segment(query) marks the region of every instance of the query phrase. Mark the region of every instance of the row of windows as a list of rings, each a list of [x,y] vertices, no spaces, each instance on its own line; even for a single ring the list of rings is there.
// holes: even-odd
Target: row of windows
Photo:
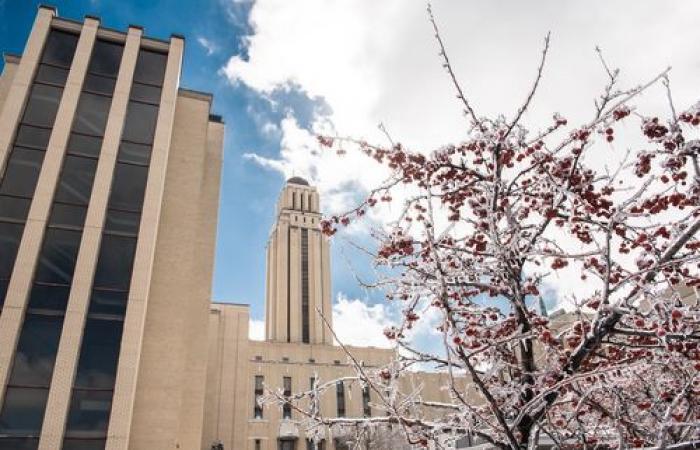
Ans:
[[[301,268],[302,308],[302,343],[310,343],[310,322],[309,299],[309,292],[310,288],[309,283],[309,252],[308,229],[302,227],[301,234]]]
[[[95,44],[74,119],[32,287],[0,418],[0,449],[36,449],[72,279],[88,203],[123,49],[121,45],[98,40]],[[63,449],[103,449],[109,417],[137,234],[167,55],[141,50],[139,55],[110,195],[109,204],[72,394]],[[6,168],[0,183],[0,305],[4,297],[29,207],[34,191],[78,37],[68,33],[52,31],[47,41]]]
[[[30,89],[24,112],[15,135],[14,144],[0,179],[0,308],[4,303],[10,276],[13,268],[32,197],[33,197],[53,124],[55,120],[67,75],[66,69],[70,67],[77,44],[78,37],[72,34],[53,30],[47,38],[35,79]],[[5,427],[0,422],[0,431]]]
[[[261,401],[264,391],[264,377],[257,374],[254,378],[254,401],[253,418],[258,419],[263,419],[263,408]],[[337,416],[342,417],[346,416],[345,386],[342,380],[336,382],[336,407]],[[362,399],[363,413],[365,417],[371,417],[370,396],[369,386],[362,387]],[[284,376],[283,379],[283,396],[289,399],[292,395],[292,378]],[[292,407],[290,403],[284,403],[282,409],[282,419],[292,419]],[[315,377],[310,377],[309,389],[313,390],[316,382]]]

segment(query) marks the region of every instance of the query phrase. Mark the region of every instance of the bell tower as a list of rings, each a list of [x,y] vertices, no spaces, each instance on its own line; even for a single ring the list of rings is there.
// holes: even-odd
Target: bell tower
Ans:
[[[265,326],[267,341],[319,344],[333,344],[333,339],[317,310],[332,324],[330,281],[330,259],[328,242],[320,232],[319,223],[321,216],[319,209],[319,193],[305,179],[298,177],[288,179],[280,195],[277,205],[277,217],[267,244],[266,267],[266,279]]]

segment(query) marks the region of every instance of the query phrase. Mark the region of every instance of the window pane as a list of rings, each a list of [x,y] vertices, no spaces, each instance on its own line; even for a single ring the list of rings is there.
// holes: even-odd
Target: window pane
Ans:
[[[131,87],[130,99],[149,103],[158,104],[160,103],[161,93],[161,88],[154,86],[135,83]]]
[[[109,389],[114,388],[122,331],[122,321],[93,319],[89,318],[86,323],[76,377],[74,384],[75,388],[86,388]]]
[[[122,139],[139,143],[149,144],[153,142],[154,133],[157,119],[158,107],[153,105],[134,102],[133,101],[128,104]]]
[[[109,95],[113,94],[116,82],[116,79],[90,74],[88,74],[85,79],[83,90],[93,92]]]
[[[9,194],[26,197],[32,197],[34,192],[44,156],[44,151],[26,149],[21,147],[14,147],[10,156],[4,176],[0,185],[0,193]]]
[[[104,450],[106,445],[106,439],[72,439],[68,438],[64,440],[62,450]]]
[[[120,209],[131,211],[140,211],[142,207],[148,173],[148,167],[130,165],[121,163],[117,163],[115,169],[113,182],[109,200],[109,208]]]
[[[64,226],[82,228],[86,217],[87,207],[54,203],[49,219],[49,225],[56,226]]]
[[[65,311],[68,301],[70,290],[70,286],[52,285],[48,285],[34,284],[30,294],[28,306],[30,308],[55,310],[60,311]]]
[[[70,154],[75,154],[95,157],[99,156],[102,144],[102,137],[87,136],[74,133],[71,133],[67,146],[67,152]]]
[[[48,394],[48,389],[8,387],[6,391],[4,402],[0,416],[0,434],[15,435],[38,435],[42,424],[44,411]]]
[[[52,130],[28,126],[30,125],[20,125],[17,134],[15,142],[16,145],[46,149],[50,136]]]
[[[0,279],[0,309],[1,309],[4,302],[6,296],[9,283],[9,280],[5,279]]]
[[[122,162],[127,162],[144,165],[148,165],[151,152],[151,145],[138,144],[127,142],[121,142],[118,155],[118,160]]]
[[[124,233],[133,235],[137,235],[140,222],[140,213],[118,211],[112,210],[107,211],[105,226],[105,231],[112,232]]]
[[[126,237],[104,234],[102,240],[94,281],[94,288],[101,288],[115,289],[127,291],[129,288],[136,243],[136,239],[131,237]]]
[[[82,232],[78,231],[48,228],[45,233],[44,241],[39,258],[35,276],[35,281],[40,282],[66,284],[70,284],[75,266],[77,254]]]
[[[88,69],[89,72],[117,77],[123,50],[123,45],[102,40],[96,40],[93,50]]]
[[[38,447],[39,438],[0,438],[0,450],[36,450]]]
[[[80,97],[77,109],[72,131],[98,136],[103,136],[111,101],[111,98],[99,95],[83,92]]]
[[[65,85],[66,80],[68,75],[68,70],[56,67],[41,64],[38,69],[35,81],[61,85],[61,86]]]
[[[22,221],[26,220],[31,201],[31,199],[11,197],[3,195],[0,195],[0,220],[13,220]]]
[[[69,155],[65,157],[64,165],[59,180],[57,191],[54,197],[56,201],[86,205],[88,204],[96,168],[97,160]]]
[[[32,314],[27,314],[23,323],[9,381],[9,384],[48,387],[50,383],[54,365],[63,322],[63,318],[59,316],[48,316]]]
[[[141,49],[139,52],[134,75],[134,81],[138,82],[158,85],[162,85],[165,69],[167,59],[167,55]]]
[[[66,437],[87,437],[91,436],[98,437],[106,434],[111,406],[112,391],[89,391],[74,389],[66,427]]]
[[[41,126],[49,128],[53,126],[62,92],[62,88],[40,84],[36,84],[32,88],[25,110],[22,122],[32,125]]]
[[[11,275],[15,259],[21,238],[24,227],[24,224],[5,223],[0,221],[0,278],[9,279]]]
[[[58,65],[65,67],[69,67],[71,64],[78,40],[78,35],[55,30],[52,30],[50,33],[46,43],[42,57],[42,62]]]
[[[123,316],[125,314],[128,297],[128,293],[124,291],[110,291],[94,289],[90,300],[89,309],[89,314],[106,314]]]

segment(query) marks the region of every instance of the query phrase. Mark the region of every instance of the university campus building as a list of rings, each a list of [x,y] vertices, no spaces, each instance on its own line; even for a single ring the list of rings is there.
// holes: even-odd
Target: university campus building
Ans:
[[[329,244],[319,230],[319,192],[300,177],[288,180],[281,193],[267,249],[265,341],[248,340],[249,306],[210,302],[224,127],[221,118],[210,113],[212,95],[184,89],[179,84],[185,39],[175,34],[168,40],[150,38],[136,25],[123,32],[102,27],[98,18],[87,16],[83,22],[58,17],[55,8],[40,6],[22,56],[6,54],[0,88],[0,450],[119,450],[190,449],[282,450],[310,448],[297,411],[257,403],[264,387],[291,392],[308,389],[312,383],[355,374],[318,313],[332,322]],[[321,407],[323,415],[360,417],[383,413],[372,408],[372,395],[355,383],[337,383],[335,392],[325,391]],[[411,382],[423,384],[425,398],[446,400],[438,374],[417,374]],[[390,360],[391,350],[352,347],[352,353],[370,367]],[[344,444],[327,429],[321,449],[343,448]]]

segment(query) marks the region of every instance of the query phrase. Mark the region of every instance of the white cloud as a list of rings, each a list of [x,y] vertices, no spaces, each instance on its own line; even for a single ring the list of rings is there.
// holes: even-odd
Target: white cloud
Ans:
[[[311,98],[320,97],[332,112],[323,116],[317,114],[310,131],[303,129],[292,112],[280,122],[282,151],[276,159],[248,156],[261,165],[289,176],[293,173],[310,178],[323,195],[325,212],[338,212],[351,204],[356,193],[376,185],[386,175],[377,165],[358,155],[319,154],[312,132],[331,126],[341,134],[385,143],[376,125],[382,121],[395,139],[421,151],[461,139],[467,127],[448,77],[441,66],[437,46],[422,2],[358,0],[311,0],[300,2],[281,0],[256,0],[248,17],[254,33],[248,38],[248,60],[235,55],[222,70],[232,82],[242,82],[269,99],[275,91],[294,84]],[[552,31],[552,44],[540,90],[525,120],[525,124],[549,123],[553,112],[561,112],[573,123],[586,121],[593,113],[593,101],[607,80],[594,51],[596,45],[602,47],[610,64],[622,70],[622,81],[626,87],[647,81],[668,65],[673,66],[671,77],[677,108],[696,102],[699,96],[700,56],[693,43],[700,42],[700,28],[696,25],[700,4],[697,0],[590,2],[547,0],[534,3],[515,0],[454,2],[436,0],[433,6],[453,67],[479,115],[513,114],[521,104],[533,80],[545,33]],[[639,102],[642,109],[666,112],[666,98],[661,88],[649,91]],[[579,277],[576,273],[562,275],[562,286]],[[582,283],[569,283],[574,288]]]
[[[259,320],[251,319],[249,322],[249,340],[262,341],[265,339],[265,325],[264,320]]]
[[[204,37],[200,36],[198,38],[197,36],[197,41],[205,50],[207,54],[207,55],[211,55],[218,51],[219,49],[218,45],[217,45],[212,41]]]
[[[339,294],[336,302],[333,306],[333,328],[338,338],[344,345],[365,346],[372,346],[384,348],[391,348],[391,342],[384,336],[383,331],[385,327],[393,323],[387,312],[384,304],[368,305],[357,299],[348,299],[344,294]]]

